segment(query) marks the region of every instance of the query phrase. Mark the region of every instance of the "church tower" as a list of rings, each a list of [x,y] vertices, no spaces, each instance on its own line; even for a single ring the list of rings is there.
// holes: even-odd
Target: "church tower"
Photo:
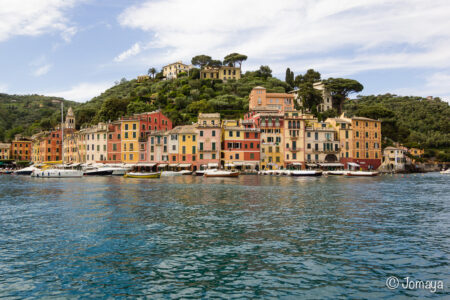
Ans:
[[[65,124],[65,129],[71,129],[75,130],[75,119],[74,114],[72,108],[73,107],[69,107],[66,117]]]

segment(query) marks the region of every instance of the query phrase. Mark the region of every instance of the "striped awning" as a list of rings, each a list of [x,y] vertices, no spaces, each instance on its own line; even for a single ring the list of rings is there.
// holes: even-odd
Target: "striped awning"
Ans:
[[[159,163],[158,168],[163,168],[167,166],[167,164],[160,164]]]
[[[187,168],[191,166],[191,164],[179,164],[179,167],[182,168]]]

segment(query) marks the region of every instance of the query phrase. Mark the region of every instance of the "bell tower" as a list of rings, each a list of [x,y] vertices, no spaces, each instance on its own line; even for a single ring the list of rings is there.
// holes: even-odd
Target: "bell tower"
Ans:
[[[74,114],[72,108],[73,107],[69,107],[66,117],[65,124],[65,128],[67,129],[71,129],[75,130],[75,119]]]

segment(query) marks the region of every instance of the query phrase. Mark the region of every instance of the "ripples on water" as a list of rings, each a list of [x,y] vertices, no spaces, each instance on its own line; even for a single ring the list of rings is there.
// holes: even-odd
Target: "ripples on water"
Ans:
[[[449,297],[450,271],[450,176],[428,174],[412,176],[383,176],[375,178],[294,178],[262,176],[242,176],[238,178],[206,178],[186,176],[160,179],[128,179],[113,177],[70,179],[39,179],[9,176],[0,176],[0,298],[55,297],[88,297],[92,298],[150,296],[156,298],[267,298],[274,297],[296,298],[385,298],[394,296],[435,297]],[[423,280],[444,280],[446,288],[434,294],[427,291],[388,290],[385,285],[386,278],[391,275]]]

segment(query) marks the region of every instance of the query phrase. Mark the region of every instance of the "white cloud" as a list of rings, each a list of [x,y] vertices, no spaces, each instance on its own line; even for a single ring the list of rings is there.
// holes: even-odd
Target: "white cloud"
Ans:
[[[119,62],[123,61],[130,57],[134,56],[140,53],[141,51],[141,47],[139,43],[135,43],[132,47],[123,52],[114,58],[114,61]]]
[[[45,64],[45,65],[38,67],[33,73],[34,76],[37,77],[47,74],[50,69],[53,66],[50,64]]]
[[[427,1],[417,0],[370,0],[364,1],[344,0],[340,1],[330,0],[305,1],[293,0],[278,1],[236,0],[221,1],[183,0],[155,1],[151,0],[128,8],[118,18],[119,23],[123,26],[149,32],[154,47],[165,49],[160,58],[167,62],[180,59],[188,59],[197,54],[209,54],[218,59],[231,52],[240,52],[249,56],[248,67],[257,62],[271,65],[275,73],[282,73],[288,65],[297,72],[315,66],[325,73],[346,75],[366,70],[386,68],[433,67],[450,67],[450,17],[450,2],[446,0]],[[149,57],[145,60],[150,63],[157,63],[156,58]]]
[[[66,99],[75,101],[82,102],[89,100],[94,97],[100,95],[104,91],[112,86],[112,84],[108,82],[99,82],[97,83],[81,83],[71,87],[67,90],[51,92],[43,92],[42,94],[50,96],[62,97]]]
[[[13,36],[20,35],[35,36],[50,32],[59,32],[64,40],[69,41],[71,36],[75,35],[76,28],[69,25],[69,22],[64,15],[65,11],[73,6],[79,0],[23,0],[19,1],[15,0],[0,0],[0,42],[8,39]]]

